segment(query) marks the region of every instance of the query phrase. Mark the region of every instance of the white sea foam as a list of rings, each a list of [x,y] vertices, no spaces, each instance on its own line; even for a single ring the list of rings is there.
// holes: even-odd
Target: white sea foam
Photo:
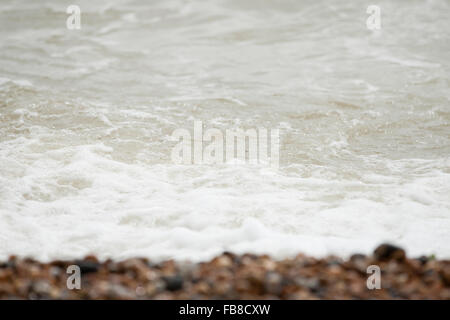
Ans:
[[[450,215],[449,54],[448,1],[380,1],[383,29],[375,34],[365,28],[366,6],[342,1],[281,1],[265,4],[249,0],[196,2],[160,1],[144,4],[122,1],[81,2],[82,30],[65,30],[65,6],[58,1],[48,1],[43,5],[31,2],[0,4],[0,12],[0,198],[0,261],[11,254],[48,260],[78,257],[92,253],[104,258],[142,257],[204,260],[223,251],[268,253],[279,259],[302,252],[314,255],[366,253],[385,240],[405,247],[410,255],[435,254],[440,257],[450,257]],[[176,142],[170,136],[175,129],[193,130],[194,121],[202,121],[206,129],[264,128],[280,130],[280,169],[236,161],[218,165],[178,165],[171,163],[171,151]]]

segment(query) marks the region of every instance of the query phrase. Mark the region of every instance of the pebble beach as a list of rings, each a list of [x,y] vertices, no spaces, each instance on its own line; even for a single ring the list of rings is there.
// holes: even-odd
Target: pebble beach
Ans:
[[[208,1],[186,0],[143,1],[129,0],[80,0],[72,4],[57,0],[1,0],[0,5],[0,299],[200,299],[450,299],[450,0],[379,0],[375,3],[341,0],[212,0]],[[68,285],[74,275],[77,286]]]
[[[32,259],[21,259],[14,257],[0,264],[0,299],[197,299],[446,299],[450,299],[450,260],[437,260],[432,257],[407,258],[403,249],[383,243],[370,255],[356,254],[345,260],[334,256],[318,259],[301,254],[289,259],[275,260],[266,255],[224,253],[207,262],[197,263],[178,263],[172,260],[156,263],[143,258],[135,258],[117,262],[112,260],[100,261],[95,256],[88,256],[80,260],[41,263]],[[67,286],[68,275],[66,271],[69,265],[78,265],[81,271],[81,288],[69,290]],[[366,269],[371,265],[379,266],[381,273],[381,289],[368,289],[367,280],[369,276]]]

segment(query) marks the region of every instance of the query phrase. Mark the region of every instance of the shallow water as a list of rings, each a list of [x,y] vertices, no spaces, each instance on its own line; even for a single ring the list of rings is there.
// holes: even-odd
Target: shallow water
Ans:
[[[1,1],[0,6],[0,259],[15,254],[43,259],[78,257],[89,253],[120,259],[136,255],[159,259],[172,258],[202,260],[224,251],[268,253],[280,258],[302,252],[319,256],[331,253],[343,255],[370,251],[383,240],[404,246],[410,255],[433,254],[450,258],[450,83],[450,2],[446,0],[422,1],[376,1],[381,9],[381,30],[371,31],[366,28],[366,1],[272,1],[268,4],[253,0],[207,1],[76,1],[81,9],[81,30],[66,29],[66,3],[56,1]],[[280,130],[279,170],[261,164],[179,165],[172,162],[170,153],[175,144],[171,134],[177,128],[192,130],[196,119],[207,128],[263,128]]]

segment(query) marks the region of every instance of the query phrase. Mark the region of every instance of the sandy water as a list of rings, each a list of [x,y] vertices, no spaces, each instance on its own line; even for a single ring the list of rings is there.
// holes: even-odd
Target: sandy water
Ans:
[[[89,253],[121,259],[132,256],[145,256],[154,259],[206,259],[223,251],[268,253],[280,259],[302,251],[312,255],[366,253],[385,240],[405,247],[410,255],[433,254],[450,258],[450,89],[450,2],[446,0],[422,1],[376,1],[381,9],[381,30],[373,31],[366,29],[367,6],[375,3],[363,1],[272,1],[267,4],[254,0],[204,1],[76,1],[81,9],[81,30],[66,29],[67,4],[60,1],[5,1],[0,2],[0,259],[15,254],[45,259],[79,257]],[[192,130],[197,119],[207,128],[263,128],[280,130],[280,165],[278,170],[263,165],[227,163],[216,165],[177,165],[171,161],[172,131],[181,128]]]

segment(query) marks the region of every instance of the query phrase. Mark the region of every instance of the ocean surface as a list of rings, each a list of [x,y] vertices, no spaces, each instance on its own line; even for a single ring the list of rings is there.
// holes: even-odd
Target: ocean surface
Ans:
[[[81,29],[67,29],[67,1],[0,1],[0,260],[13,254],[46,260],[79,257],[92,253],[102,258],[148,257],[152,259],[205,260],[223,251],[265,253],[281,259],[302,252],[314,255],[368,253],[385,240],[406,248],[408,255],[434,254],[441,258],[450,258],[450,0],[351,1],[243,0],[184,1],[180,0],[148,1],[75,1],[81,10]],[[279,168],[237,161],[218,164],[175,164],[170,156],[176,142],[171,135],[175,129],[193,130],[194,121],[201,121],[206,129],[261,128],[280,130]],[[380,6],[381,30],[369,30],[366,25],[368,5]]]

